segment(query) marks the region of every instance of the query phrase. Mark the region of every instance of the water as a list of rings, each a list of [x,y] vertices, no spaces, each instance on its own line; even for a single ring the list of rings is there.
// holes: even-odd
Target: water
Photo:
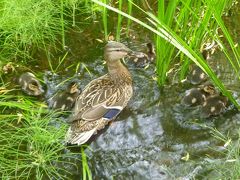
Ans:
[[[133,77],[134,85],[134,94],[128,105],[122,112],[119,117],[94,140],[90,145],[91,150],[86,149],[89,166],[93,175],[93,179],[143,179],[150,180],[183,178],[181,179],[190,179],[196,177],[200,179],[204,176],[208,176],[208,170],[206,167],[211,159],[220,158],[219,154],[211,149],[220,149],[223,145],[211,136],[211,131],[205,126],[217,128],[225,134],[231,129],[230,135],[236,136],[238,130],[240,114],[231,105],[226,113],[219,116],[207,119],[201,118],[201,112],[199,107],[186,107],[181,104],[181,100],[185,92],[190,86],[179,83],[169,84],[160,90],[157,84],[153,79],[155,75],[153,65],[146,69],[137,68],[130,62],[126,62]],[[40,58],[39,63],[43,71],[46,83],[48,87],[47,97],[49,97],[57,90],[56,85],[67,78],[71,78],[78,81],[82,88],[93,79],[107,73],[106,67],[103,63],[103,45],[94,39],[99,37],[91,31],[95,31],[97,25],[93,25],[82,33],[70,32],[67,38],[67,48],[69,52],[65,62],[55,74],[49,74],[48,67],[45,58]],[[216,67],[215,70],[226,85],[229,88],[234,92],[238,98],[239,82],[233,75],[231,67],[225,63],[224,58],[221,52],[217,52],[210,59],[212,67]],[[135,40],[123,40],[124,43],[134,50],[143,49],[146,42],[152,41],[151,35],[143,30],[136,27],[137,31]],[[72,180],[81,178],[81,162],[78,160],[82,157],[76,156],[76,163],[80,166],[78,170],[68,167],[64,167],[73,172]],[[234,23],[232,19],[239,18],[239,13],[234,17],[226,20],[231,24]],[[239,34],[239,28],[234,29],[234,33]],[[76,68],[79,62],[81,62],[78,69]],[[146,34],[141,37],[141,33]],[[214,61],[217,57],[218,61]]]
[[[100,135],[90,145],[91,150],[86,150],[88,157],[89,165],[93,175],[93,179],[174,179],[176,178],[189,179],[196,177],[201,179],[204,176],[212,177],[206,168],[210,160],[209,157],[218,159],[220,155],[212,149],[220,150],[223,145],[211,136],[211,131],[205,126],[217,128],[225,135],[231,128],[231,135],[237,135],[240,114],[231,106],[228,108],[227,112],[219,116],[206,119],[201,119],[200,108],[185,107],[181,104],[181,100],[184,93],[189,87],[182,84],[167,85],[161,90],[153,79],[154,73],[154,69],[152,65],[147,70],[136,68],[128,61],[127,64],[133,76],[134,86],[134,94],[129,104],[115,121]],[[216,66],[215,70],[226,85],[229,88],[238,96],[237,91],[238,87],[234,86],[238,82],[231,72],[230,66],[225,63],[223,54],[218,52],[210,58],[212,68]],[[145,42],[152,41],[144,36],[144,41],[139,36],[139,39],[127,44],[133,49],[143,48],[143,42]],[[99,68],[99,58],[97,61],[85,63],[91,67],[98,67],[95,74],[92,78],[106,73],[106,69]],[[102,48],[97,48],[99,57],[101,58],[102,52]],[[185,162],[184,158],[189,154],[189,159]],[[91,48],[95,49],[94,44]],[[214,61],[217,57],[218,61]]]

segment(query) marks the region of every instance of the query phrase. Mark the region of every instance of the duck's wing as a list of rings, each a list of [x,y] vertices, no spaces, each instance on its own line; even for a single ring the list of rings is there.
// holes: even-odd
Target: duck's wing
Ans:
[[[131,84],[124,83],[120,85],[116,86],[109,76],[107,75],[101,77],[90,82],[89,84],[83,91],[76,101],[76,102],[72,117],[69,120],[69,122],[78,121],[84,121],[85,123],[91,121],[96,121],[101,119],[110,120],[114,119],[121,111],[126,105],[132,95],[132,88]]]

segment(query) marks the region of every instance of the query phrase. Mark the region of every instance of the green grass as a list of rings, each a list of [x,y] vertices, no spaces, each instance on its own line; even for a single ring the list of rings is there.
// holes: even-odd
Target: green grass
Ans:
[[[117,28],[115,29],[117,29],[116,36],[116,40],[119,41],[120,41],[121,31],[122,26],[121,28],[122,20],[122,15],[120,14],[118,14]],[[118,2],[118,9],[121,11],[122,10],[123,2],[124,1],[120,0]]]
[[[129,35],[129,30],[132,22],[131,19],[127,19],[127,32],[126,33],[128,37]],[[128,14],[131,15],[132,15],[132,10],[133,6],[132,8],[132,2],[130,1],[128,1]]]
[[[217,141],[218,139],[219,144],[223,144],[221,150],[214,150],[218,153],[224,158],[220,159],[217,163],[210,163],[206,165],[206,168],[211,169],[212,173],[216,179],[239,179],[240,175],[240,162],[239,158],[240,148],[240,129],[238,130],[238,134],[236,138],[234,140],[227,135],[224,134],[218,130],[214,128],[210,128],[212,133],[212,135]]]
[[[71,179],[72,172],[67,167],[71,166],[76,169],[79,169],[76,163],[76,155],[82,157],[83,169],[83,173],[87,172],[90,180],[91,176],[91,173],[87,165],[87,159],[83,149],[77,153],[66,151],[66,147],[64,141],[65,134],[68,126],[60,116],[62,114],[46,109],[45,105],[40,102],[35,101],[34,99],[23,96],[17,96],[12,92],[2,91],[0,95],[0,142],[1,146],[0,149],[0,175],[2,179],[45,179],[43,178],[51,179],[53,178],[58,179]]]
[[[57,36],[61,31],[60,21],[60,17],[58,16],[59,10],[58,4],[53,3],[52,1],[46,0],[42,0],[38,1],[34,0],[21,0],[17,1],[11,0],[2,0],[0,7],[0,19],[1,43],[1,47],[3,55],[7,58],[10,57],[16,57],[17,55],[21,56],[25,54],[29,54],[29,50],[31,49],[32,45],[39,46],[44,43],[52,43],[57,41]]]
[[[69,28],[76,27],[76,21],[75,19],[76,15],[83,14],[89,12],[89,8],[84,7],[85,2],[87,7],[89,1],[83,0],[70,0],[57,2],[50,0],[21,0],[17,1],[13,0],[2,0],[0,3],[0,48],[1,52],[0,57],[0,61],[22,61],[26,64],[30,60],[37,49],[47,49],[49,52],[50,46],[52,50],[53,49],[64,49],[66,44],[66,39],[65,35]],[[60,43],[61,47],[58,47]],[[78,14],[75,12],[78,11]]]
[[[108,12],[106,7],[102,7],[102,17],[103,21],[104,33],[105,41],[109,40],[108,39],[108,20],[107,22],[108,16]],[[103,2],[107,4],[108,2],[108,0],[103,0]]]

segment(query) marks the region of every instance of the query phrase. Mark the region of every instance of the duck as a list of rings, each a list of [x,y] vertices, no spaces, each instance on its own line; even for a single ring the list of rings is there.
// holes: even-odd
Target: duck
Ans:
[[[214,94],[216,95],[209,96],[204,103],[202,107],[202,113],[203,117],[208,118],[212,116],[216,116],[221,114],[222,113],[223,113],[226,108],[228,102],[228,98],[224,96],[221,94]]]
[[[205,102],[207,97],[216,93],[216,89],[215,89],[214,85],[209,82],[206,82],[198,87],[189,89],[185,92],[185,96],[183,98],[182,103],[188,106],[196,106],[201,105]]]
[[[207,76],[203,70],[199,67],[197,65],[193,64],[190,68],[191,69],[190,73],[187,78],[190,83],[194,85],[196,85],[200,84],[205,81],[206,81],[207,77]]]
[[[79,95],[81,92],[80,88],[79,88],[77,83],[75,82],[71,82],[66,88],[65,90],[61,91],[60,91],[55,94],[48,100],[49,104],[49,108],[55,109],[63,111],[68,111],[72,109],[74,105],[76,99]]]
[[[15,68],[12,62],[9,62],[3,66],[2,69],[3,73],[5,74],[9,74],[15,71]]]
[[[18,79],[18,83],[21,87],[22,91],[31,96],[39,96],[43,94],[44,92],[44,91],[40,83],[34,74],[30,72],[26,72],[22,74],[21,74],[19,78]]]
[[[134,59],[133,62],[135,63],[136,67],[143,68],[147,67],[150,63],[154,62],[156,56],[155,49],[153,44],[149,42],[149,43],[146,44],[147,50],[147,52],[146,53],[140,52],[134,52],[133,55]]]
[[[83,90],[76,100],[72,115],[68,120],[70,126],[66,134],[65,140],[67,145],[81,145],[85,143],[95,134],[106,126],[116,118],[127,105],[133,94],[133,88],[131,75],[127,68],[120,60],[134,52],[128,48],[123,44],[119,42],[114,41],[110,41],[105,45],[104,52],[104,58],[106,62],[108,70],[108,73],[91,81]]]

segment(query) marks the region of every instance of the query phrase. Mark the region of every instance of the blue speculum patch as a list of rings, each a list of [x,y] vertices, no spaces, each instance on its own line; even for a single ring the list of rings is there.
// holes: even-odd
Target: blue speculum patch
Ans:
[[[104,114],[103,118],[105,118],[111,120],[115,118],[120,112],[120,110],[118,109],[109,109],[107,113]]]

